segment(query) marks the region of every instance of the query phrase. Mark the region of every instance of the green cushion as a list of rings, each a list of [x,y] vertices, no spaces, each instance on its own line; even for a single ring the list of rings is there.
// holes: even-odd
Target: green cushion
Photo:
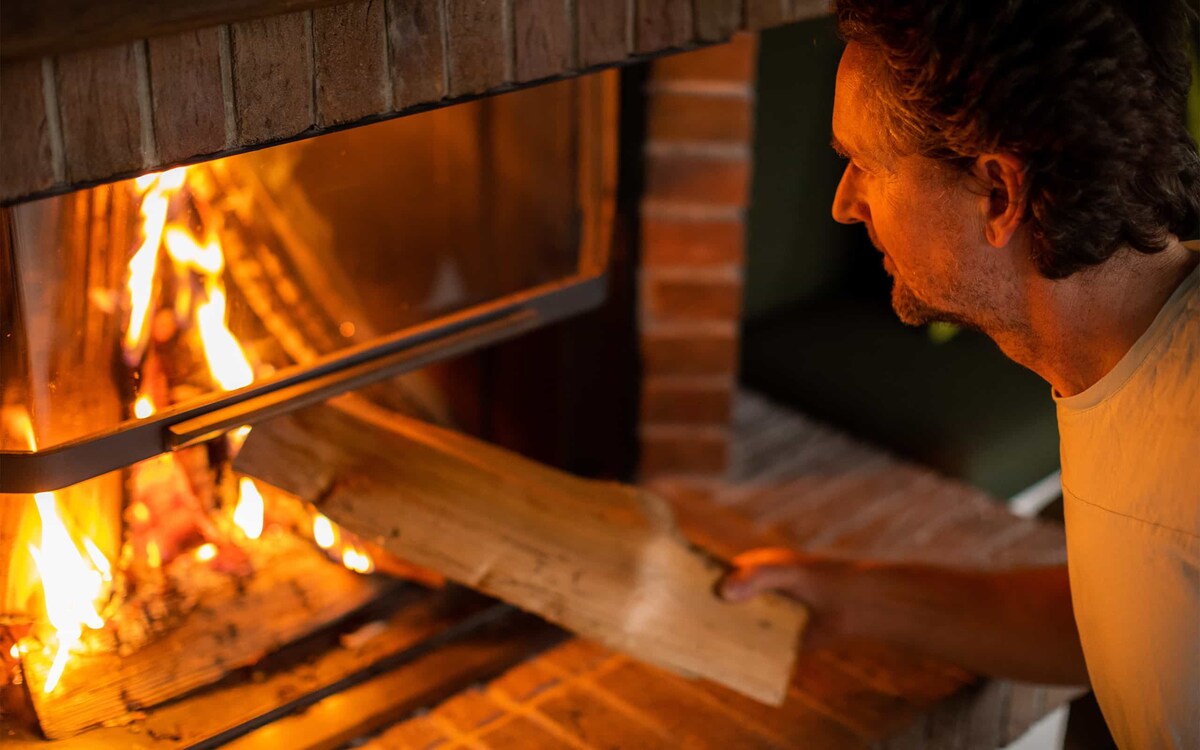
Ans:
[[[746,385],[792,407],[846,429],[904,456],[976,485],[998,497],[1010,497],[1058,467],[1058,436],[1050,386],[1035,374],[1008,360],[988,338],[972,331],[960,331],[948,341],[936,343],[926,329],[901,325],[887,305],[852,298],[796,306],[747,324],[743,339],[742,380]]]

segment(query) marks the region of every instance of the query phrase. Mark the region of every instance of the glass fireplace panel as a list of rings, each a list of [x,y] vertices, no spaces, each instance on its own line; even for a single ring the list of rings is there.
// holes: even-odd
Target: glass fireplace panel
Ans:
[[[595,177],[610,171],[595,115],[599,81],[582,79],[538,87],[14,206],[5,217],[6,246],[0,256],[0,373],[0,491],[53,490],[270,413],[301,404],[495,340],[598,303],[603,294],[604,212],[612,200]]]

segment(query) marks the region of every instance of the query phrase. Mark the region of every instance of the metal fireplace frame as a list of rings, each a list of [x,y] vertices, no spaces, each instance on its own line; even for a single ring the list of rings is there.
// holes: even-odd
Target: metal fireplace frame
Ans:
[[[582,211],[579,263],[574,275],[455,313],[319,358],[313,363],[288,367],[263,380],[233,391],[211,394],[191,404],[168,409],[142,420],[128,420],[115,427],[38,451],[0,451],[0,493],[30,493],[60,489],[163,453],[199,443],[242,425],[250,425],[364,386],[496,343],[600,306],[607,295],[607,273],[615,206],[617,150],[617,75],[608,72],[577,78],[580,116],[579,193]]]

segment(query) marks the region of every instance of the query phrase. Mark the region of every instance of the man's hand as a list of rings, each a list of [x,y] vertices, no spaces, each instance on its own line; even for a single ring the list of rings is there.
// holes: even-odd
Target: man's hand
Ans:
[[[805,637],[805,647],[823,648],[858,639],[882,641],[954,663],[980,674],[1045,683],[1086,684],[1087,677],[1073,616],[1065,567],[986,570],[952,568],[928,564],[866,561],[824,557],[775,547],[747,552],[733,560],[734,568],[719,585],[720,596],[730,601],[744,601],[763,591],[778,590],[808,605],[813,617]]]

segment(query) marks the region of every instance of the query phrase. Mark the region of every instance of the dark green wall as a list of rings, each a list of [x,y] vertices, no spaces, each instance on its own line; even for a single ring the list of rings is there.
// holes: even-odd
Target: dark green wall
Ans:
[[[851,272],[863,241],[861,228],[840,226],[830,218],[830,206],[844,163],[830,148],[830,124],[835,78],[842,47],[830,16],[763,32],[760,36],[758,94],[756,105],[755,161],[748,218],[748,251],[745,312],[751,320],[787,306],[832,294]]]

